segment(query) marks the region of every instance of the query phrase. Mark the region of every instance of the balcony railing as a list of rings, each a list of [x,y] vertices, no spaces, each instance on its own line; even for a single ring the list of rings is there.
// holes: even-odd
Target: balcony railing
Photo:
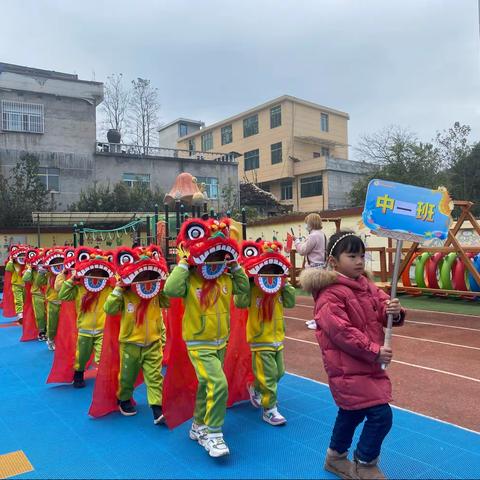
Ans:
[[[118,155],[133,156],[167,157],[211,161],[215,161],[225,163],[237,163],[236,158],[241,155],[233,151],[229,153],[207,152],[179,149],[175,149],[162,147],[146,147],[138,145],[121,144],[100,142],[96,142],[96,153],[108,153]]]

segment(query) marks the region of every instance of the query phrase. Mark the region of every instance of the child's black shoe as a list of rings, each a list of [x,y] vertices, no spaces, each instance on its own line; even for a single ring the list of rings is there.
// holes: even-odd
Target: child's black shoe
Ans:
[[[123,401],[119,401],[119,411],[120,411],[122,415],[129,416],[135,415],[137,412],[131,400],[132,399],[130,399]]]
[[[75,371],[74,376],[73,383],[73,387],[76,388],[85,388],[84,373],[83,371]]]
[[[158,405],[152,405],[151,407],[153,412],[154,424],[157,425],[163,424],[165,422],[165,418],[163,414],[162,407]]]

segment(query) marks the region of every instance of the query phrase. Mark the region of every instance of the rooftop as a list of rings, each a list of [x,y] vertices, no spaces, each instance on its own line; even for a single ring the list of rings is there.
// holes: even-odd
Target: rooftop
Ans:
[[[288,95],[283,95],[253,108],[220,121],[201,129],[202,134],[208,131],[232,122],[248,115],[250,115],[274,105],[286,101],[290,101],[313,108],[344,117],[349,119],[349,114],[329,107]],[[182,141],[195,136],[201,132],[199,130],[198,132],[194,132],[181,138]]]
[[[205,126],[205,123],[202,121],[189,119],[181,117],[173,121],[159,127],[157,131],[159,132],[162,131],[167,128],[178,123],[186,123],[191,124],[198,125],[201,127]]]

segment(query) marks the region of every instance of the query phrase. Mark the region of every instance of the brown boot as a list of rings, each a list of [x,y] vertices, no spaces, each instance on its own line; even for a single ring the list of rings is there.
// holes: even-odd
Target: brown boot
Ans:
[[[343,479],[351,480],[357,478],[354,473],[355,467],[354,463],[347,458],[348,452],[345,452],[341,454],[332,449],[328,448],[324,466],[324,469],[334,474]]]
[[[363,480],[386,480],[385,476],[378,466],[378,458],[370,462],[361,462],[355,459],[354,466],[354,470],[355,478]]]

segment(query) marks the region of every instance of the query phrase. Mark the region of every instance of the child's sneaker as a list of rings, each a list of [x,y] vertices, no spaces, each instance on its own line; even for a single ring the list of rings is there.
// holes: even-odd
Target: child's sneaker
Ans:
[[[53,340],[51,340],[47,338],[47,346],[48,350],[53,351],[55,350],[55,341]]]
[[[219,433],[207,433],[205,441],[203,445],[204,447],[211,457],[215,457],[215,458],[224,456],[230,454],[229,449],[224,440],[223,435],[220,431]]]
[[[263,420],[271,425],[276,426],[278,426],[286,424],[286,420],[278,411],[277,407],[275,405],[275,407],[268,409],[264,409],[263,414]]]
[[[86,384],[85,385],[84,376],[84,372],[82,371],[76,371],[74,372],[73,387],[76,388],[84,388]]]
[[[18,314],[17,315],[17,323],[18,325],[22,325],[23,321],[23,314],[22,312]]]
[[[203,446],[206,440],[207,436],[208,430],[206,425],[199,425],[194,422],[193,421],[191,428],[189,432],[189,438],[193,440],[198,442],[199,444]]]
[[[317,325],[315,320],[310,320],[306,322],[306,324],[308,329],[316,330],[317,329]]]
[[[334,474],[343,479],[347,479],[348,480],[357,478],[354,473],[355,464],[348,459],[348,451],[341,454],[332,449],[328,448],[324,466],[324,469]]]
[[[122,415],[128,416],[132,416],[136,414],[137,412],[130,398],[129,400],[121,401],[117,402],[119,403],[119,411],[120,411]]]
[[[46,341],[47,339],[46,332],[42,331],[39,331],[39,332],[37,337],[38,341]]]
[[[254,385],[249,385],[248,388],[250,399],[251,404],[256,408],[260,408],[261,406],[261,397],[260,393],[255,390],[253,386]]]
[[[163,415],[162,406],[157,405],[153,405],[151,406],[153,414],[154,422],[155,425],[159,425],[165,423],[165,416]]]

